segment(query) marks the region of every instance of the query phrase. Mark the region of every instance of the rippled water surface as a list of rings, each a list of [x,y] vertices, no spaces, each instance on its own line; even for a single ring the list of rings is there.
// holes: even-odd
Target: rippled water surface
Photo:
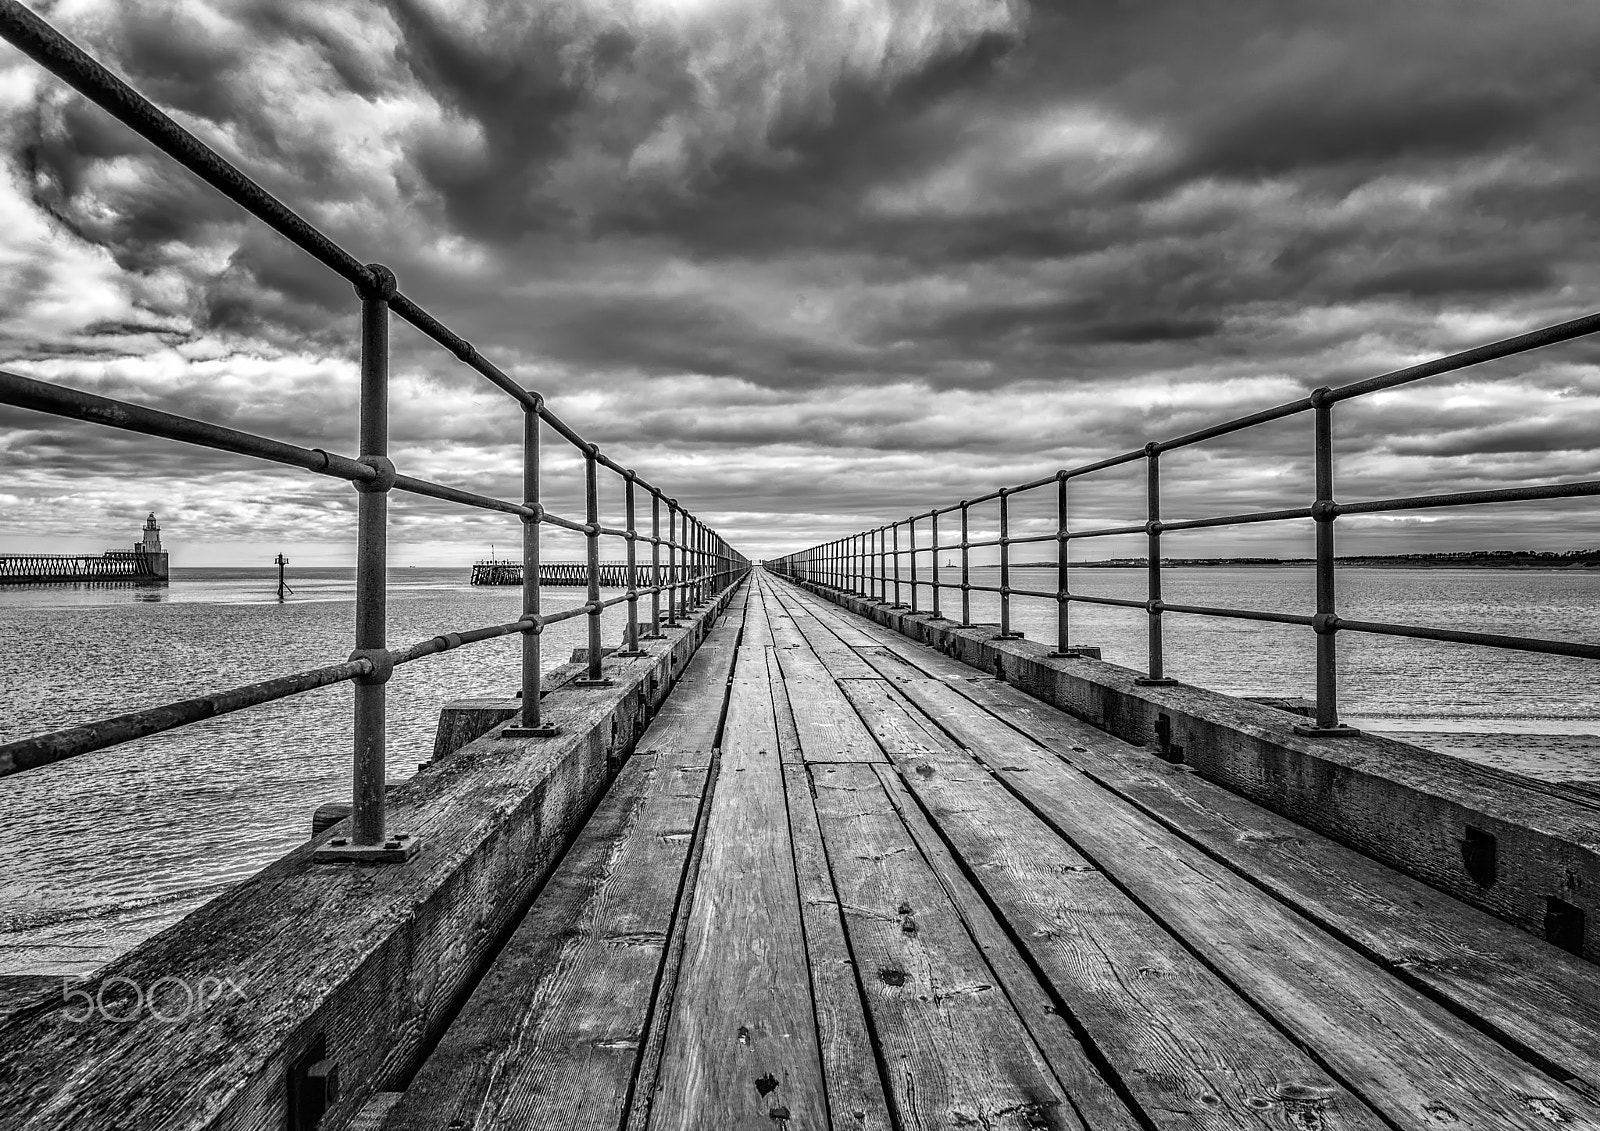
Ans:
[[[350,686],[329,688],[0,781],[0,972],[69,973],[92,969],[304,840],[316,805],[348,796],[350,775]],[[296,571],[292,600],[276,602],[271,571],[179,570],[166,590],[41,588],[1,590],[0,741],[342,659],[351,647],[354,588],[349,570]],[[1341,692],[1346,716],[1395,729],[1474,729],[1600,734],[1600,687],[1592,662],[1411,640],[1341,635]],[[1341,612],[1349,617],[1591,641],[1600,640],[1600,572],[1351,569],[1338,572]],[[1310,629],[1171,614],[1166,620],[1167,668],[1177,678],[1232,694],[1312,696],[1313,640]],[[402,779],[429,755],[440,705],[452,698],[515,691],[519,656],[517,641],[503,638],[403,667],[390,685],[390,775]],[[464,570],[392,570],[390,642],[399,645],[447,631],[513,619],[519,591],[467,586]],[[1313,577],[1305,568],[1169,569],[1164,594],[1170,602],[1312,612]],[[1144,669],[1145,617],[1136,610],[1073,605],[1073,639],[1102,646],[1107,661]],[[1139,600],[1143,594],[1142,570],[1084,568],[1073,571],[1074,591]],[[1037,641],[1055,640],[1054,602],[1017,599],[1012,624]],[[581,620],[552,625],[545,638],[546,667],[561,663],[584,640]],[[1053,590],[1053,570],[1018,570],[1013,585]],[[974,620],[998,620],[995,596],[973,594]],[[608,610],[603,640],[615,644],[624,624],[620,608]],[[581,590],[551,589],[547,606],[578,603]],[[995,585],[997,570],[975,569],[974,582]],[[942,594],[945,612],[959,612],[959,592]]]
[[[1423,722],[1564,720],[1581,724],[1585,733],[1600,717],[1600,682],[1595,661],[1396,637],[1343,633],[1338,637],[1341,708],[1345,714],[1417,725]],[[1353,568],[1336,571],[1339,613],[1345,618],[1600,643],[1600,571],[1537,571]],[[1314,633],[1305,627],[1170,613],[1163,617],[1166,674],[1189,683],[1239,695],[1314,697]],[[1311,567],[1209,567],[1163,570],[1163,599],[1177,604],[1310,614],[1315,611],[1315,581]],[[1072,642],[1101,645],[1105,661],[1145,670],[1147,617],[1139,610],[1073,603],[1070,609]],[[1147,579],[1142,568],[1076,568],[1069,575],[1072,592],[1143,601]],[[1013,628],[1040,642],[1056,639],[1056,605],[1053,601],[1013,598]],[[1012,587],[1053,592],[1054,568],[1013,570]],[[974,592],[972,612],[975,621],[998,621],[998,596]],[[973,569],[974,584],[998,585],[998,568]],[[947,590],[941,596],[943,611],[959,610],[960,593]],[[928,586],[919,587],[919,604],[926,609],[932,596]]]
[[[312,813],[321,802],[348,799],[351,774],[350,684],[308,693],[0,780],[0,972],[79,972],[92,969],[307,838]],[[279,604],[271,570],[177,570],[166,589],[67,587],[0,588],[0,737],[2,741],[342,660],[351,649],[354,611],[352,570],[290,570],[294,596]],[[450,698],[514,694],[519,685],[520,643],[509,637],[484,642],[398,668],[389,686],[389,776],[402,780],[430,755],[439,709]],[[470,587],[465,570],[398,569],[391,571],[387,632],[394,647],[445,632],[516,619],[521,589]],[[581,618],[552,625],[544,635],[544,666],[555,667],[587,640]],[[605,610],[602,639],[614,645],[625,625],[625,605]],[[581,603],[582,589],[552,588],[545,591],[546,609]]]

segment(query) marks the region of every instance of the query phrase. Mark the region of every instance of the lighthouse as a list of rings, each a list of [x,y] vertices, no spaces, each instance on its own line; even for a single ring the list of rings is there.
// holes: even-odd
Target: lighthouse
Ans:
[[[148,516],[143,528],[142,541],[133,545],[133,552],[146,560],[148,571],[164,583],[169,575],[169,556],[161,544],[160,530],[155,513],[151,512]]]
[[[164,553],[160,539],[160,528],[157,522],[155,512],[150,512],[143,529],[143,541],[134,549],[147,554],[159,554]]]

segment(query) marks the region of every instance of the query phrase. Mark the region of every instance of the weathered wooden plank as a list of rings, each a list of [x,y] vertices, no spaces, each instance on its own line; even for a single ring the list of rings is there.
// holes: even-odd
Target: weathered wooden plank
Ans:
[[[996,985],[997,980],[885,794],[871,765],[842,763],[810,766],[821,832],[884,1067],[886,1082],[900,1127],[979,1126],[994,1129],[1078,1128],[1083,1126],[1016,1011]]]
[[[1176,941],[1097,869],[1004,789],[968,755],[949,747],[913,755],[891,753],[900,774],[973,880],[985,892],[1018,945],[1024,948],[1122,1089],[1159,1128],[1316,1127],[1379,1127],[1382,1123]],[[909,712],[903,702],[885,701],[880,710]]]
[[[878,746],[890,753],[936,752],[947,748],[948,741],[936,728],[901,708],[899,695],[888,681],[879,678],[870,680],[849,679],[841,680],[839,686]]]
[[[944,676],[948,689],[1077,767],[1093,779],[1427,993],[1472,1017],[1564,1078],[1577,1078],[1600,1091],[1600,968],[1182,769],[1159,760],[1001,682],[964,677],[965,666],[903,640],[867,656],[925,711],[959,729],[968,712],[937,690],[918,683],[925,671]]]
[[[786,762],[783,768],[807,951],[832,1124],[836,1131],[890,1131],[892,1125],[865,1016],[857,970],[845,939],[839,904],[823,846],[808,775],[803,764]]]
[[[504,949],[388,1119],[388,1131],[432,1131],[438,1127],[471,1126],[477,1131],[548,1126],[614,1131],[622,1120],[710,761],[696,751],[632,756]]]
[[[805,762],[884,762],[885,758],[882,750],[864,725],[826,667],[808,648],[772,649],[793,715],[800,746],[799,752]]]
[[[745,599],[741,596],[712,628],[639,741],[638,750],[702,750],[709,756],[714,741],[743,623]]]
[[[829,1128],[815,1016],[813,1011],[770,686],[763,645],[752,645],[752,627],[760,594],[753,595],[729,697],[722,757],[708,815],[705,844],[649,1127],[654,1131],[765,1126],[778,1119],[790,1131]]]
[[[851,644],[841,638],[840,633],[849,634],[851,629],[842,623],[826,625],[797,602],[792,591],[787,588],[780,588],[768,581],[773,600],[788,613],[794,625],[815,654],[821,659],[835,678],[875,678],[874,673],[856,654]],[[874,640],[863,638],[868,644],[877,644]]]
[[[661,974],[641,1048],[634,1085],[627,1112],[626,1131],[646,1131],[653,1102],[658,1093],[662,1055],[665,1051],[668,1023],[677,989],[687,937],[689,916],[694,904],[695,892],[705,845],[705,830],[709,814],[709,804],[703,799],[693,837],[678,904],[668,936]],[[714,759],[711,769],[713,780],[717,767]]]
[[[879,780],[925,859],[934,871],[1005,992],[1086,1126],[1096,1131],[1134,1131],[1142,1125],[1091,1060],[1091,1052],[1072,1029],[1065,1014],[1035,974],[931,824],[892,765],[878,766]]]
[[[1520,1129],[1539,1119],[1600,1124],[1600,1108],[1332,937],[1289,908],[988,714],[932,679],[920,685],[927,695],[957,700],[942,722],[1003,782],[1260,1010],[1318,1055],[1346,1084],[1398,1127],[1430,1128],[1448,1116],[1476,1128]],[[895,758],[912,789],[920,794],[941,768],[935,759]],[[967,808],[984,786],[962,775],[958,803]],[[964,810],[948,810],[934,814],[941,829],[958,820]]]

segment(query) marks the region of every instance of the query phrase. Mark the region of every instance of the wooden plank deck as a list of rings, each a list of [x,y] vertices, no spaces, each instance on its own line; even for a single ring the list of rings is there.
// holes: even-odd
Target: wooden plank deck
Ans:
[[[720,623],[515,935],[382,1125],[388,1128],[526,1128],[1025,1129],[1600,1129],[1600,969],[942,655],[757,572],[744,599]]]

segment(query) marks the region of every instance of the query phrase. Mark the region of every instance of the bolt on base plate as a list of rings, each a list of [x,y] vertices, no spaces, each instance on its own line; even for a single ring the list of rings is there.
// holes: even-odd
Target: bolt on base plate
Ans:
[[[313,860],[318,863],[359,863],[382,864],[407,862],[416,854],[422,842],[410,834],[391,834],[386,840],[374,845],[361,846],[353,844],[347,837],[336,837],[316,849]]]

